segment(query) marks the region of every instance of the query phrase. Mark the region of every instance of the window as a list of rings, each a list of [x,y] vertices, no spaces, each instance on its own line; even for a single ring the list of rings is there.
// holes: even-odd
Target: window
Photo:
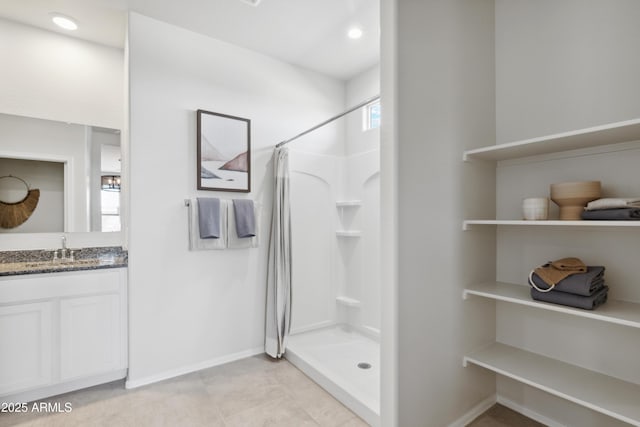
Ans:
[[[381,121],[381,107],[380,102],[381,101],[377,100],[365,106],[364,111],[363,126],[363,130],[369,130],[374,129],[380,127]]]

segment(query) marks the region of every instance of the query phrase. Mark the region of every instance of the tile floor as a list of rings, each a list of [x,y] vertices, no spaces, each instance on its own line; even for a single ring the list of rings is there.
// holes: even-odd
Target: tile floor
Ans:
[[[273,361],[265,356],[256,356],[132,390],[126,390],[122,380],[50,398],[47,402],[71,403],[73,409],[70,413],[48,414],[29,413],[25,414],[0,413],[0,427],[16,426],[51,427],[201,427],[233,427],[237,426],[302,427],[310,426],[343,427],[364,427],[368,425],[309,379],[286,360]],[[542,425],[500,405],[496,405],[471,423],[469,427],[538,427]]]
[[[544,427],[544,425],[526,417],[514,411],[499,404],[496,404],[469,424],[467,427]]]
[[[115,382],[47,399],[51,402],[71,403],[73,408],[70,413],[50,414],[0,414],[0,427],[12,426],[83,427],[94,426],[117,427],[196,427],[200,426],[217,427],[251,426],[296,427],[314,426],[357,427],[368,425],[285,360],[273,361],[265,356],[256,356],[132,390],[125,390],[122,381]]]

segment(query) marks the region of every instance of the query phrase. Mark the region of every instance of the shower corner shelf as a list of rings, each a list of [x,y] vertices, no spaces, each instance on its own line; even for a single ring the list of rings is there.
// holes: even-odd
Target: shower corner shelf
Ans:
[[[336,236],[338,237],[342,237],[353,238],[361,237],[362,233],[361,231],[357,230],[337,230],[336,232]]]
[[[361,301],[356,299],[344,296],[336,296],[336,301],[338,304],[353,308],[359,308],[361,305]]]
[[[362,206],[362,200],[342,200],[340,201],[336,201],[336,207],[339,208],[358,207]]]

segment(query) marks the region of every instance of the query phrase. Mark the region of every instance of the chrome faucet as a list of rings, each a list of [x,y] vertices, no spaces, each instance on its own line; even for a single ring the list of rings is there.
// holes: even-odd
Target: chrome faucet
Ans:
[[[61,257],[59,257],[63,260],[66,259],[67,255],[66,236],[62,236],[61,239],[62,248],[61,249]]]
[[[69,251],[66,244],[66,236],[62,236],[61,239],[61,243],[62,247],[59,251],[60,251],[60,256],[58,257],[58,249],[54,250],[53,255],[53,262],[63,261],[67,259],[69,252]],[[68,258],[72,261],[74,259],[70,258]]]

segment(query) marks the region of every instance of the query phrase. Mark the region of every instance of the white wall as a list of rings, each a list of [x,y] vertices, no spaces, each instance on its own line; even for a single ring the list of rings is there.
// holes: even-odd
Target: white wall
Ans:
[[[265,56],[132,13],[129,18],[130,149],[131,207],[129,228],[130,342],[129,387],[206,366],[228,358],[263,350],[264,318],[267,244],[272,192],[271,153],[275,144],[341,111],[344,107],[344,87],[341,82],[277,61]],[[250,194],[196,191],[196,112],[198,108],[252,119],[252,190]],[[247,197],[262,203],[263,211],[260,235],[261,247],[257,249],[195,252],[188,251],[187,212],[182,200],[196,195],[222,198]],[[168,175],[172,178],[158,185],[158,177]]]
[[[640,36],[640,5],[637,1],[618,0],[603,2],[586,2],[578,0],[547,1],[524,1],[496,0],[496,105],[498,142],[505,142],[640,117],[640,56],[630,53],[638,51]],[[630,381],[640,383],[637,366],[637,356],[640,352],[637,335],[631,328],[604,325],[600,322],[578,319],[529,309],[519,310],[510,305],[497,304],[497,340]],[[578,256],[589,265],[606,265],[605,279],[610,288],[610,298],[640,302],[640,290],[637,286],[637,233],[615,230],[556,230],[547,233],[519,228],[504,228],[497,231],[498,280],[525,284],[528,272],[534,267],[549,260],[567,256]],[[636,170],[640,157],[640,144],[625,144],[622,151],[603,154],[603,150],[588,150],[551,156],[541,156],[526,160],[501,162],[497,170],[497,209],[499,218],[519,218],[522,198],[535,194],[546,196],[550,183],[577,180],[602,180],[604,196],[634,196],[640,193]],[[564,425],[597,426],[617,426],[623,423],[515,382],[498,377],[498,394],[516,404]],[[552,215],[557,215],[557,207],[552,203]]]
[[[495,184],[494,170],[480,164],[469,165],[462,162],[462,150],[481,146],[494,139],[494,1],[437,0],[427,1],[397,0],[395,78],[397,91],[392,110],[397,139],[396,143],[397,243],[398,300],[397,315],[398,425],[447,426],[495,392],[494,375],[480,369],[462,368],[462,360],[464,353],[495,339],[494,304],[486,301],[462,301],[461,294],[464,286],[472,282],[492,279],[495,275],[494,232],[490,230],[461,231],[464,216],[492,217],[496,199],[480,190]],[[390,202],[389,189],[384,187],[383,204]],[[383,162],[383,172],[388,172],[389,163]],[[383,97],[384,114],[388,111]],[[384,215],[385,226],[390,218]],[[389,143],[386,135],[383,144]]]
[[[6,20],[0,18],[0,55],[3,59],[3,64],[0,68],[0,112],[73,123],[122,129],[124,117],[124,102],[123,79],[124,67],[122,50],[80,40]]]
[[[346,116],[346,130],[347,134],[345,151],[347,155],[364,152],[379,148],[379,129],[363,132],[363,108]],[[349,107],[353,106],[380,93],[380,66],[376,65],[351,79],[346,83],[346,100]]]
[[[0,69],[0,113],[13,114],[20,116],[54,120],[68,123],[100,126],[109,128],[122,129],[124,118],[124,65],[123,50],[80,40],[6,20],[0,18],[0,55],[3,59]],[[60,234],[24,233],[1,240],[0,250],[50,248],[60,246]],[[77,247],[122,244],[121,233],[72,234],[67,235],[69,244]],[[74,178],[74,184],[80,185],[84,178]]]
[[[609,1],[555,0],[496,0],[496,107],[497,139],[499,143],[545,135],[639,117],[640,104],[640,87],[637,83],[640,55],[632,54],[638,50],[640,4],[635,0],[613,0]]]

